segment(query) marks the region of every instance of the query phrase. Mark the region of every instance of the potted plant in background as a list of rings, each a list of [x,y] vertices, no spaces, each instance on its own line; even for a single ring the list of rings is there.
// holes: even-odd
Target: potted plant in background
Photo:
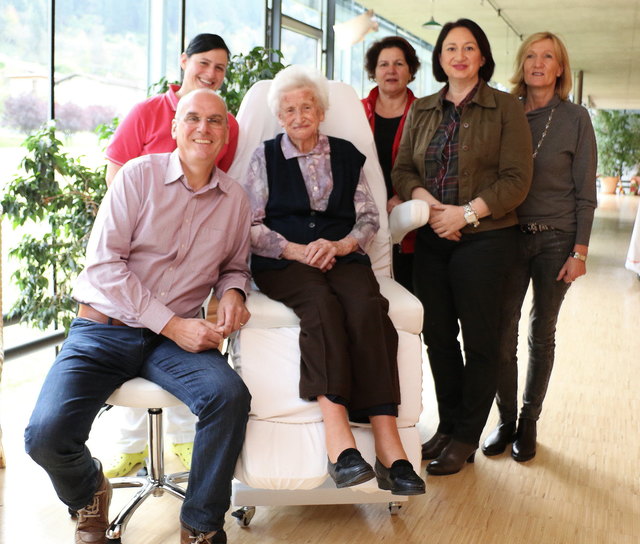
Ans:
[[[640,162],[640,114],[623,110],[597,110],[594,119],[594,125],[598,147],[598,169],[602,193],[611,194],[615,192],[624,172],[636,168]]]
[[[20,262],[20,267],[12,277],[21,290],[8,315],[43,331],[53,323],[67,329],[76,312],[76,304],[71,295],[73,281],[82,267],[88,237],[100,203],[106,191],[105,167],[90,168],[64,151],[64,143],[57,138],[57,132],[65,128],[52,121],[31,134],[23,144],[28,150],[21,163],[23,173],[19,174],[6,185],[0,199],[3,214],[12,221],[14,228],[21,228],[27,223],[49,224],[36,235],[25,235],[17,247],[11,249],[9,255]],[[283,67],[281,51],[257,47],[245,55],[235,55],[229,64],[225,86],[219,91],[227,103],[229,111],[236,114],[243,97],[251,86],[260,79],[272,79]],[[101,142],[105,143],[117,126],[117,118],[109,125],[99,125],[96,131]],[[149,88],[149,95],[165,91],[169,83],[164,78]]]

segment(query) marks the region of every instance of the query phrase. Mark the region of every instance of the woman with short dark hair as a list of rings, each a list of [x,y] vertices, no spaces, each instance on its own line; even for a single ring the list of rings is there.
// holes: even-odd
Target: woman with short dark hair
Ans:
[[[522,107],[514,97],[487,86],[495,66],[488,41],[480,26],[467,18],[444,25],[433,52],[433,70],[435,78],[447,84],[438,93],[415,101],[408,114],[397,159],[392,174],[394,186],[401,199],[425,199],[431,210],[428,224],[418,230],[414,260],[414,289],[424,308],[423,338],[426,345],[435,385],[440,421],[436,434],[423,445],[423,459],[435,459],[426,467],[429,474],[442,475],[458,472],[466,462],[472,462],[496,391],[503,286],[516,252],[517,219],[515,209],[525,197],[531,180],[531,139]],[[464,357],[458,339],[460,330],[464,344]]]
[[[222,38],[215,34],[203,33],[194,37],[180,57],[180,66],[183,72],[183,79],[181,85],[171,84],[165,93],[150,98],[136,105],[120,123],[106,149],[107,167],[106,181],[109,186],[117,172],[125,162],[139,156],[153,153],[172,152],[177,146],[171,135],[171,124],[179,99],[192,90],[200,88],[208,88],[217,91],[222,86],[230,56],[230,51]],[[218,156],[217,165],[226,172],[232,163],[237,145],[239,127],[233,115],[228,114],[229,128],[229,143],[224,146]]]
[[[377,84],[362,101],[369,122],[373,132],[379,160],[387,188],[387,213],[391,212],[394,207],[402,202],[392,189],[391,172],[399,147],[404,124],[409,108],[415,99],[414,93],[406,86],[415,79],[420,62],[412,45],[400,36],[388,36],[372,44],[366,53],[365,67],[371,80]],[[401,244],[393,245],[393,268],[394,278],[407,289],[413,291],[412,278],[413,256],[415,240],[415,231],[407,234]]]

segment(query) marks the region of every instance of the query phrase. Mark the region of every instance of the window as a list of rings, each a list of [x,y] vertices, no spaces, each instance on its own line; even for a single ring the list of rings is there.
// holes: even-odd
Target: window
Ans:
[[[431,71],[431,46],[425,42],[405,32],[394,24],[376,15],[379,26],[378,31],[366,34],[363,41],[355,44],[348,48],[336,48],[334,54],[335,78],[350,84],[354,87],[360,96],[366,96],[375,83],[369,80],[364,67],[364,59],[366,51],[373,42],[390,35],[400,35],[409,41],[414,47],[422,65],[416,75],[416,79],[409,86],[418,97],[430,94],[436,90],[439,86],[433,79]],[[336,23],[345,22],[362,13],[366,10],[351,0],[336,0]]]
[[[186,23],[186,42],[199,33],[212,33],[220,35],[225,41],[232,54],[246,53],[256,46],[265,44],[265,0],[236,0],[229,2],[222,0],[188,0],[187,4]]]

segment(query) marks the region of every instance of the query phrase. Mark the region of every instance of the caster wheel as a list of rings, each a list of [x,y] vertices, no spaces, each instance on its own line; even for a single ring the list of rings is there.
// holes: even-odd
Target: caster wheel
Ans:
[[[252,506],[245,506],[235,511],[231,514],[236,520],[239,526],[244,527],[248,527],[255,514],[256,509]]]
[[[391,515],[397,515],[402,507],[402,504],[399,502],[391,502],[388,504],[388,508]]]
[[[71,519],[76,520],[78,515],[78,512],[75,510],[71,508],[68,508],[68,512],[71,518]]]

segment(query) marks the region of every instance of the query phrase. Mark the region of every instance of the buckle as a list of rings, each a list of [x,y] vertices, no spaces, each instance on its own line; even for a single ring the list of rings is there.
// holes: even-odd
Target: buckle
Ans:
[[[535,234],[541,232],[553,230],[555,228],[548,225],[535,223],[528,223],[526,224],[520,224],[519,226],[521,231],[526,234]]]

